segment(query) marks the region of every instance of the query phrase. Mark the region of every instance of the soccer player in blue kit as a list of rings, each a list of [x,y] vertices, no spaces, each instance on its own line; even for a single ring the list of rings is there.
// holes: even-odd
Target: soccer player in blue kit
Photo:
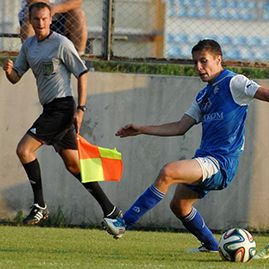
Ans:
[[[29,214],[24,220],[24,224],[31,225],[37,224],[48,218],[49,214],[48,209],[43,196],[43,192],[40,168],[36,153],[43,145],[52,145],[63,161],[68,171],[81,182],[81,178],[76,137],[76,132],[79,133],[86,109],[87,93],[87,67],[80,57],[72,42],[64,36],[50,30],[50,26],[52,22],[51,9],[48,3],[42,2],[37,2],[29,5],[29,19],[34,29],[35,35],[25,40],[14,64],[10,58],[3,65],[7,79],[14,84],[20,81],[21,77],[31,68],[36,80],[38,92],[39,100],[43,108],[43,112],[33,124],[22,138],[17,147],[17,154],[25,170],[30,182],[34,196],[34,203]],[[87,183],[82,183],[86,190],[94,197],[101,207],[105,216],[110,217],[116,217],[121,214],[121,210],[112,204],[97,182],[91,182]],[[71,73],[77,78],[77,90],[78,96],[77,105],[76,107],[71,85]]]
[[[253,98],[269,102],[269,90],[259,85],[246,77],[224,69],[222,65],[222,51],[220,45],[214,40],[205,39],[198,42],[192,49],[192,55],[195,68],[202,81],[208,84],[199,91],[190,107],[179,121],[158,125],[150,125],[144,126],[129,124],[118,130],[116,135],[122,137],[134,136],[142,134],[160,136],[179,136],[183,135],[196,124],[202,123],[202,135],[200,147],[196,152],[193,158],[188,160],[178,160],[167,164],[161,169],[155,182],[145,190],[125,213],[123,217],[115,219],[105,218],[103,224],[105,229],[116,238],[120,238],[126,230],[132,226],[148,211],[158,204],[163,198],[172,184],[178,184],[170,205],[171,210],[183,224],[202,244],[197,250],[204,252],[214,252],[218,250],[218,242],[198,211],[193,205],[199,199],[203,198],[210,190],[220,190],[226,188],[231,182],[237,170],[240,155],[244,147],[244,129],[249,104]]]

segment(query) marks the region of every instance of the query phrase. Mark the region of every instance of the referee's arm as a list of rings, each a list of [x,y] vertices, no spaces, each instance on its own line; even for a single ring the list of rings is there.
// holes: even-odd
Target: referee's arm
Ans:
[[[87,72],[84,72],[78,77],[77,82],[78,100],[78,105],[81,106],[86,105],[87,97]]]
[[[78,107],[74,116],[74,121],[76,132],[79,133],[80,131],[81,126],[84,114],[84,110],[79,109],[79,107],[85,107],[87,99],[87,72],[83,73],[78,77],[78,83],[77,87],[78,93]]]
[[[4,70],[6,75],[7,79],[13,84],[17,83],[20,79],[20,77],[17,73],[16,70],[13,69],[13,61],[11,59],[7,59],[4,64],[3,67]]]

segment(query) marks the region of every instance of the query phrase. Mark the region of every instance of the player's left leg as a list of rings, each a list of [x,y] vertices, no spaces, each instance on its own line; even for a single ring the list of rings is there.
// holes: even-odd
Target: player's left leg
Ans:
[[[90,182],[88,183],[82,183],[82,184],[90,194],[94,197],[101,207],[103,211],[105,217],[114,218],[121,216],[122,216],[122,211],[111,203],[111,202],[102,189],[98,183],[99,182]],[[78,151],[73,149],[63,149],[59,151],[59,153],[63,160],[68,171],[73,175],[81,182],[81,177],[79,163],[78,155]]]
[[[218,242],[211,231],[207,226],[203,218],[196,208],[193,207],[193,205],[199,198],[199,193],[192,190],[185,185],[179,184],[176,189],[172,200],[170,204],[170,207],[172,211],[182,222],[186,229],[192,233],[203,245],[198,249],[199,251],[212,252],[218,251]]]
[[[164,197],[168,190],[171,185],[177,183],[184,183],[195,184],[201,180],[202,176],[201,168],[198,163],[194,160],[182,160],[180,161],[176,161],[168,164],[163,167],[153,185],[150,186],[135,202],[128,211],[127,210],[124,216],[124,219],[127,225],[131,226],[135,223],[148,211],[152,208],[156,206]]]
[[[116,220],[104,219],[104,223],[107,229],[107,231],[117,237],[122,235],[124,229],[130,227],[136,223],[143,215],[154,207],[163,199],[169,188],[171,184],[180,183],[196,184],[202,180],[202,171],[200,166],[196,160],[181,160],[179,161],[171,162],[163,167],[154,183],[147,189],[138,198],[133,204],[126,212],[123,217],[123,221],[121,220]]]

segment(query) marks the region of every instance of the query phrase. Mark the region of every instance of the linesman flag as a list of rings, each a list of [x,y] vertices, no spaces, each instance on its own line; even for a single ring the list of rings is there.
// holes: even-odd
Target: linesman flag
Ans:
[[[121,153],[114,149],[105,148],[94,145],[90,143],[85,139],[81,136],[77,134],[77,138],[79,157],[80,166],[81,172],[82,183],[92,182],[99,181],[120,181],[123,171],[123,164],[122,160]]]

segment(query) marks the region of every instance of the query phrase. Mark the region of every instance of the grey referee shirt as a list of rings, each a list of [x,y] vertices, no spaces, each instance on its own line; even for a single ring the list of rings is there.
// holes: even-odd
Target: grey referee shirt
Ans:
[[[71,73],[77,78],[82,74],[88,71],[86,66],[79,56],[72,42],[65,37],[53,31],[47,38],[39,42],[35,36],[28,38],[23,44],[19,54],[14,64],[14,68],[20,77],[30,68],[31,68],[36,80],[38,91],[39,100],[42,105],[46,104],[57,98],[69,96],[73,96],[71,84]]]

